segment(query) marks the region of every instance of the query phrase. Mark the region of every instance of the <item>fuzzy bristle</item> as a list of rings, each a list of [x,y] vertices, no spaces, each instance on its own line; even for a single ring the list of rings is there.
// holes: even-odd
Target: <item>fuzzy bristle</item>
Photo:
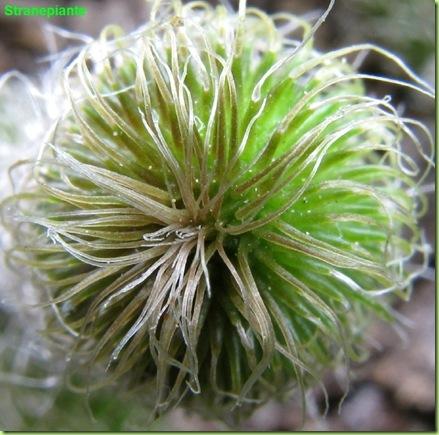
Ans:
[[[196,1],[184,5],[176,1],[171,9],[160,1],[147,25],[128,36],[114,26],[105,29],[99,39],[86,45],[63,71],[65,113],[59,116],[46,137],[27,187],[4,202],[5,221],[14,236],[15,246],[7,255],[12,264],[30,266],[37,286],[44,290],[40,303],[51,309],[46,334],[73,354],[75,371],[93,368],[93,377],[82,377],[84,390],[118,381],[125,386],[152,390],[156,415],[179,404],[225,420],[248,412],[267,400],[294,391],[304,392],[321,379],[325,369],[364,357],[363,332],[368,321],[376,316],[393,322],[388,295],[409,296],[413,278],[421,272],[428,251],[417,223],[426,201],[419,191],[425,176],[413,154],[431,164],[432,136],[421,123],[400,116],[387,98],[368,97],[365,84],[370,80],[400,84],[431,97],[432,91],[395,56],[368,43],[325,53],[313,49],[313,35],[329,11],[314,25],[291,15],[268,16],[258,9],[242,7],[237,14]],[[351,58],[368,50],[396,64],[408,81],[382,78],[356,72]],[[94,377],[96,367],[103,367],[100,379]]]

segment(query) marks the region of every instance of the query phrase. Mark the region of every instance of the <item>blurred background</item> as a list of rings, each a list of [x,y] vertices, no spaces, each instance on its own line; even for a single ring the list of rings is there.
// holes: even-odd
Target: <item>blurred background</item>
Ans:
[[[435,429],[435,307],[434,276],[435,255],[433,251],[429,269],[424,278],[417,280],[411,303],[397,302],[395,307],[412,322],[402,337],[385,324],[373,324],[368,334],[371,342],[376,344],[367,363],[354,367],[349,394],[338,413],[338,404],[343,395],[343,383],[337,373],[328,375],[325,383],[329,394],[329,410],[325,419],[321,414],[325,404],[321,390],[310,392],[307,419],[302,428],[300,408],[296,399],[284,404],[268,403],[240,426],[244,430],[287,431],[295,430],[380,431],[430,431]],[[315,46],[323,51],[361,42],[374,42],[399,55],[423,78],[433,85],[435,78],[435,8],[433,0],[338,0],[327,20],[317,33]],[[93,394],[88,402],[81,396],[68,391],[55,382],[38,385],[25,385],[6,372],[12,363],[12,356],[0,360],[0,428],[8,430],[144,430],[145,412],[139,403],[131,403],[130,398],[111,390]],[[44,58],[48,42],[43,30],[44,20],[37,18],[19,18],[5,17],[0,12],[0,74],[15,68],[34,77],[45,68]],[[58,0],[57,5],[80,5],[89,8],[86,17],[54,18],[51,23],[69,30],[96,36],[104,25],[114,22],[131,31],[148,18],[148,7],[144,0]],[[401,88],[369,84],[369,91],[378,95],[392,95],[392,101],[408,116],[420,120],[434,133],[435,121],[434,102]],[[321,0],[248,0],[249,5],[258,7],[268,13],[283,11],[294,13],[315,21],[330,2]],[[204,420],[177,410],[153,425],[149,430],[227,430],[220,422]],[[369,55],[361,67],[362,72],[402,78],[396,67],[378,56]],[[11,313],[4,309],[0,313],[0,332],[15,340],[35,340],[11,321]],[[429,210],[422,223],[431,246],[435,245],[435,199],[431,192]],[[16,5],[47,5],[47,1],[14,0]],[[9,354],[7,344],[0,344],[3,355]],[[434,174],[427,180],[433,193]],[[1,10],[10,1],[0,0]],[[236,8],[236,1],[225,2]]]

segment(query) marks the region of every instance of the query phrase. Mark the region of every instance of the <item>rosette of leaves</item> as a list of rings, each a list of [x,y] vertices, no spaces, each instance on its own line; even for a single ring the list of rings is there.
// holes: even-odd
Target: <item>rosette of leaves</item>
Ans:
[[[171,4],[157,2],[148,24],[127,36],[115,25],[105,29],[98,40],[84,46],[62,70],[66,109],[48,132],[26,188],[4,201],[5,221],[14,235],[15,246],[7,255],[13,267],[29,266],[36,286],[43,290],[41,304],[50,310],[46,334],[72,357],[72,368],[85,367],[90,374],[78,388],[89,390],[117,382],[124,387],[151,391],[155,416],[178,404],[221,419],[242,415],[267,400],[296,390],[302,392],[321,378],[324,369],[364,357],[363,332],[368,320],[378,317],[391,321],[395,318],[387,302],[389,293],[408,298],[413,280],[422,270],[426,247],[417,223],[426,206],[420,187],[425,177],[413,154],[430,163],[431,157],[422,142],[431,143],[430,134],[420,122],[400,116],[389,99],[368,96],[364,87],[367,80],[396,83],[432,97],[429,86],[413,74],[396,56],[367,43],[322,54],[313,47],[313,35],[331,8],[313,25],[288,13],[270,16],[241,2],[237,14],[199,1],[184,5],[177,1]],[[359,73],[350,57],[373,50],[400,67],[405,80],[387,79]],[[96,379],[99,366],[106,370]]]

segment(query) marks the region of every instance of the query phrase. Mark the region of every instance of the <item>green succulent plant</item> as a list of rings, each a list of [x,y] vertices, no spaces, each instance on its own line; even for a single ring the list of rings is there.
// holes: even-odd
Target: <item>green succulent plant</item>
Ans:
[[[46,334],[72,357],[72,383],[81,380],[74,388],[88,390],[118,381],[123,388],[152,389],[154,416],[179,404],[221,419],[247,414],[264,401],[296,391],[303,392],[320,380],[325,369],[364,357],[364,327],[374,317],[394,321],[388,295],[409,296],[412,282],[422,269],[427,249],[417,222],[427,205],[420,188],[425,177],[408,147],[429,163],[432,155],[421,142],[433,143],[427,129],[417,121],[400,116],[387,98],[368,97],[364,83],[369,80],[395,83],[432,96],[429,86],[417,77],[395,56],[368,43],[321,54],[313,46],[313,36],[331,8],[313,25],[288,13],[270,16],[241,2],[237,13],[201,2],[156,2],[148,24],[127,36],[116,25],[106,28],[99,39],[86,45],[63,69],[63,110],[46,136],[26,187],[3,202],[4,221],[15,238],[7,259],[14,267],[28,266],[32,272],[35,285],[43,290],[40,305],[48,308]],[[408,82],[358,73],[349,58],[364,51],[374,51],[400,67]]]

